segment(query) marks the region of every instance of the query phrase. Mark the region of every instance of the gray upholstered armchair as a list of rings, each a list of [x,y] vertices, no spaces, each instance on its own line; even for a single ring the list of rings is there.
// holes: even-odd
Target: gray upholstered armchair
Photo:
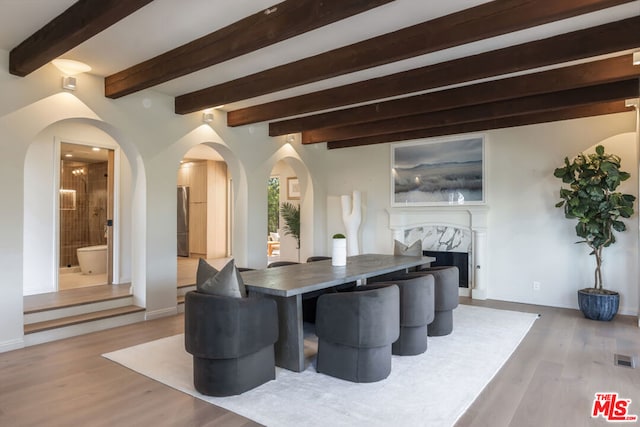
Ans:
[[[228,396],[242,393],[275,378],[274,344],[278,337],[278,323],[276,303],[272,299],[252,298],[240,298],[212,295],[192,290],[185,295],[185,348],[193,357],[194,386],[202,394],[214,396]]]
[[[426,352],[428,344],[428,325],[434,321],[434,278],[430,275],[419,276],[384,282],[372,283],[364,287],[370,289],[393,284],[399,286],[400,296],[400,331],[399,338],[392,344],[392,354],[397,355],[416,355]]]
[[[453,266],[438,266],[422,269],[412,274],[429,274],[434,277],[435,291],[435,315],[434,320],[429,326],[429,336],[441,336],[450,334],[453,329],[453,311],[459,304],[459,271],[457,267]]]
[[[429,276],[433,276],[434,282],[434,318],[428,327],[428,336],[441,336],[450,334],[453,329],[453,310],[458,306],[459,300],[459,271],[457,267],[453,266],[438,266],[407,273],[403,272],[395,272],[376,277],[370,280],[377,282],[384,281],[392,282],[396,280],[406,280],[414,277]]]
[[[387,377],[391,370],[391,345],[397,340],[399,333],[399,291],[397,286],[392,285],[375,289],[358,289],[351,292],[327,293],[318,297],[316,321],[316,333],[318,337],[317,371],[328,375],[355,382],[375,382]]]

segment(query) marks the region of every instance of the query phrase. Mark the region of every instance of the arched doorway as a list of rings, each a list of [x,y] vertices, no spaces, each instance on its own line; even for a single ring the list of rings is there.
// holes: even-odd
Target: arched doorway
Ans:
[[[300,251],[298,238],[300,237],[300,212],[301,196],[299,179],[295,171],[286,160],[282,159],[275,164],[272,170],[267,184],[268,198],[268,221],[267,252],[268,262],[281,261],[291,261],[300,262]],[[277,203],[276,208],[272,206]]]
[[[202,143],[189,148],[180,162],[177,174],[177,183],[176,240],[178,288],[194,284],[198,259],[204,258],[217,267],[223,266],[233,254],[233,234],[234,192],[231,171],[224,156],[219,152],[220,144]]]
[[[49,125],[36,136],[27,150],[24,167],[24,197],[23,296],[57,291],[62,288],[60,276],[65,268],[78,275],[78,282],[65,277],[63,283],[74,285],[89,285],[131,282],[131,251],[132,239],[129,232],[132,219],[132,183],[135,179],[135,172],[116,139],[108,132],[99,127],[101,122],[84,119],[67,119]],[[104,273],[97,274],[80,272],[76,249],[100,245],[109,247],[103,252],[105,263]],[[79,153],[85,150],[96,154],[92,159]],[[118,228],[105,228],[108,220]],[[103,160],[93,149],[102,151]],[[64,217],[68,213],[78,214]]]

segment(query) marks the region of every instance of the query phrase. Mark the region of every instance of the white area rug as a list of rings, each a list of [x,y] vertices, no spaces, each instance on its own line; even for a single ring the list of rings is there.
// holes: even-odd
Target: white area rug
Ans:
[[[510,356],[530,329],[538,315],[534,314],[461,305],[454,312],[454,333],[444,337],[430,337],[427,352],[418,356],[393,356],[391,375],[386,379],[377,383],[358,384],[333,378],[316,372],[312,362],[302,374],[276,368],[276,379],[239,396],[220,398],[201,395],[194,389],[192,381],[192,356],[184,351],[184,335],[177,335],[109,353],[103,356],[150,378],[268,426],[436,426],[451,426],[462,415]]]

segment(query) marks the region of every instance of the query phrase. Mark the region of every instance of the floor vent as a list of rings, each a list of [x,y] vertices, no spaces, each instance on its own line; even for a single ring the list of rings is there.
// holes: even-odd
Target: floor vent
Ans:
[[[635,356],[631,356],[616,354],[614,354],[614,364],[617,366],[621,366],[631,368],[636,368],[637,364],[637,357]]]

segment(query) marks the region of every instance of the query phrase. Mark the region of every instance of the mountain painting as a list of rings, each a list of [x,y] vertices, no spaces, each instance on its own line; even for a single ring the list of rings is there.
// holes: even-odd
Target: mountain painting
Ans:
[[[474,203],[476,204],[484,202],[483,174],[483,138],[477,136],[463,139],[394,145],[392,149],[392,162],[393,204],[397,206],[409,205],[456,204]]]

